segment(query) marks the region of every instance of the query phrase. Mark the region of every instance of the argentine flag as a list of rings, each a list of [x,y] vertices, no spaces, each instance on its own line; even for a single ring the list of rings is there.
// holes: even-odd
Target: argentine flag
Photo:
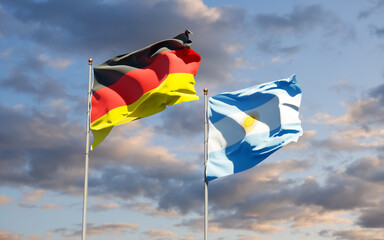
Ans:
[[[228,92],[217,95],[209,99],[208,115],[209,121],[208,150],[208,160],[206,170],[206,176],[209,181],[214,179],[243,171],[253,167],[265,159],[274,152],[292,141],[296,142],[303,132],[299,118],[299,110],[301,99],[301,90],[296,80],[296,76],[294,75],[289,78],[258,85],[234,92]]]

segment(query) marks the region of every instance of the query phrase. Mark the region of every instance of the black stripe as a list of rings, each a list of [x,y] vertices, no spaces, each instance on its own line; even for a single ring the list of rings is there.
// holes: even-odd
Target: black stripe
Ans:
[[[182,49],[186,47],[190,47],[191,43],[189,39],[188,33],[187,31],[171,39],[164,40],[153,44],[141,49],[134,52],[121,55],[115,57],[95,67],[94,68],[94,83],[92,89],[94,92],[104,87],[110,86],[118,81],[122,76],[128,72],[136,69],[143,68],[148,66],[155,60],[159,53],[165,51],[178,50]]]

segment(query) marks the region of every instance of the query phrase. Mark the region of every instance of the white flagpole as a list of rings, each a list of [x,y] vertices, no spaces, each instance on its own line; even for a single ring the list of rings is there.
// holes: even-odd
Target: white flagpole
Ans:
[[[89,155],[89,151],[90,149],[89,144],[90,122],[90,109],[91,91],[92,71],[92,67],[93,59],[91,58],[88,60],[89,64],[89,81],[88,85],[87,104],[87,109],[86,130],[86,142],[85,159],[85,163],[84,184],[84,189],[83,206],[83,210],[82,231],[82,240],[86,240],[86,226],[87,220],[86,222],[87,212],[87,204],[88,182],[88,175]]]
[[[208,126],[207,99],[208,89],[204,88],[204,139],[204,188],[205,192],[204,194],[205,198],[204,205],[204,240],[208,240],[208,181],[206,175],[206,171],[208,156],[208,145],[207,147],[208,141],[208,135],[207,137]]]

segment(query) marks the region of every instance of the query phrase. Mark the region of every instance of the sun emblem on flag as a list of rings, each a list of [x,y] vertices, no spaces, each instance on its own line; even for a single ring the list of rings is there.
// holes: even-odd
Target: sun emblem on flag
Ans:
[[[258,122],[259,118],[259,114],[256,112],[251,112],[250,114],[246,114],[246,116],[242,119],[241,124],[242,127],[244,128],[245,132],[249,132],[255,127]]]

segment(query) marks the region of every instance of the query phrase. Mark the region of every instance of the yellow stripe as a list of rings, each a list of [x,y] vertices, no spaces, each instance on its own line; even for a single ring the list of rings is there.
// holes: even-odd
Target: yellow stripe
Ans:
[[[91,126],[95,139],[92,145],[92,149],[102,142],[114,126],[133,121],[134,120],[152,115],[162,111],[168,106],[180,103],[199,99],[194,88],[195,83],[193,75],[188,73],[174,73],[168,75],[168,77],[156,88],[146,93],[138,99],[135,103],[113,109],[92,123]]]

